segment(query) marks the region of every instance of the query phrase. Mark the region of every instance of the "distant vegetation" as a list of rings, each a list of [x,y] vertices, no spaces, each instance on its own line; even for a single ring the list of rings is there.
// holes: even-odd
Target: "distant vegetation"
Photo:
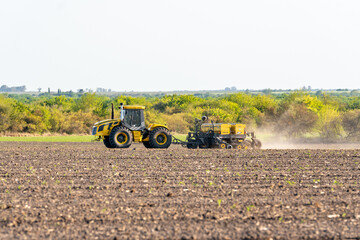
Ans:
[[[26,88],[26,86],[19,86],[13,87],[9,87],[6,85],[2,85],[0,88],[0,92],[25,92]]]
[[[316,135],[324,139],[338,139],[345,138],[355,140],[360,140],[360,97],[357,91],[339,91],[333,93],[298,91],[283,93],[251,93],[239,92],[208,96],[188,95],[166,95],[157,97],[153,96],[142,97],[98,95],[94,93],[78,93],[67,96],[60,93],[56,95],[44,94],[33,96],[29,94],[0,94],[0,133],[52,133],[83,134],[89,133],[92,125],[98,121],[110,117],[110,106],[112,102],[117,107],[122,102],[129,105],[146,105],[146,119],[148,123],[158,123],[165,124],[173,131],[179,133],[185,133],[193,128],[194,119],[206,115],[216,122],[239,122],[247,124],[249,129],[264,129],[292,138],[308,136],[310,134]],[[119,117],[118,109],[114,117]]]

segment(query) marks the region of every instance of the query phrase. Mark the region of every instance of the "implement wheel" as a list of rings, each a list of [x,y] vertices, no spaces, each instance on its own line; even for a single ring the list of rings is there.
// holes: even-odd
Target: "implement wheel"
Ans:
[[[109,137],[104,137],[103,141],[104,145],[108,148],[115,148],[115,146],[113,146],[110,142]]]
[[[149,139],[149,145],[153,148],[167,148],[171,145],[172,137],[169,131],[165,128],[159,127],[150,132]]]
[[[242,141],[238,146],[237,144],[237,149],[242,149],[246,150],[252,148],[252,142],[248,140],[246,140]]]
[[[244,148],[244,149],[248,149],[252,147],[252,142],[249,140],[244,140],[242,144]]]
[[[200,144],[199,145],[200,150],[201,149],[205,149],[209,148],[210,145],[208,141],[206,140],[204,140],[204,142]]]
[[[262,146],[262,144],[259,140],[255,139],[251,139],[253,140],[251,144],[252,148],[255,149],[260,149]]]
[[[132,143],[132,135],[130,131],[126,128],[125,127],[117,126],[111,132],[109,136],[109,140],[110,144],[116,148],[129,148]]]
[[[225,149],[227,148],[227,144],[223,143],[221,143],[220,146],[220,148]]]
[[[198,146],[196,142],[188,142],[187,144],[186,142],[186,147],[189,149],[197,149]]]

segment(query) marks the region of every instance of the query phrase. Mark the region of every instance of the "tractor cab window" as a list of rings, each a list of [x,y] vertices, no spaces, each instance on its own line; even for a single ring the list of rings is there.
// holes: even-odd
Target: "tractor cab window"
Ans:
[[[143,119],[142,118],[142,112],[140,112],[144,110],[138,109],[129,109],[125,110],[124,122],[132,127],[138,127],[142,126]]]

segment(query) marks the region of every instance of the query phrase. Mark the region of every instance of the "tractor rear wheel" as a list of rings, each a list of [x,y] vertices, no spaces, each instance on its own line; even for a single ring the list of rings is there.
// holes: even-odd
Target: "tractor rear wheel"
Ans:
[[[109,137],[104,137],[103,141],[104,145],[108,148],[115,148],[110,142]]]
[[[149,139],[149,143],[152,148],[167,148],[171,145],[172,139],[172,137],[170,133],[166,128],[159,127],[150,132]]]
[[[130,131],[126,128],[125,127],[117,126],[111,132],[109,136],[109,140],[110,144],[116,148],[129,148],[132,143],[132,135]]]

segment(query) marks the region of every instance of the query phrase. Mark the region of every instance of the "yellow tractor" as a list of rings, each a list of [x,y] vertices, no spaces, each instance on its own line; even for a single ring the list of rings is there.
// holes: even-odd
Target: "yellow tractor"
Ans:
[[[112,107],[111,119],[105,120],[95,123],[92,129],[92,135],[95,135],[99,140],[103,140],[105,146],[109,148],[127,148],[131,146],[132,142],[142,142],[146,148],[168,148],[172,142],[172,137],[169,130],[165,125],[157,124],[150,124],[147,128],[145,125],[144,111],[146,107],[142,106],[129,106],[131,105],[124,106],[122,102],[120,105],[120,119],[114,119],[114,107]]]

